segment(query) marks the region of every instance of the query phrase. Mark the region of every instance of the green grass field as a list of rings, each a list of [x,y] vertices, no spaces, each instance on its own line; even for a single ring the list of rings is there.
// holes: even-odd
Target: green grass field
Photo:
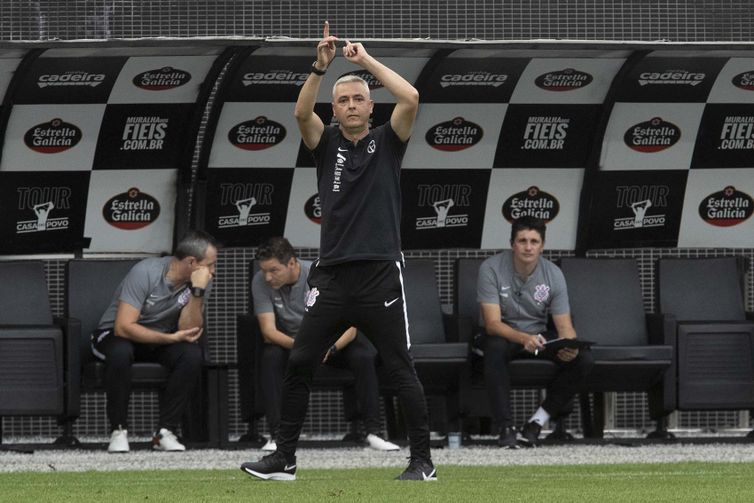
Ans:
[[[216,501],[316,501],[320,502],[385,501],[452,501],[457,503],[490,501],[607,502],[624,502],[754,501],[754,463],[694,463],[671,464],[535,466],[503,467],[438,466],[440,480],[436,482],[399,482],[391,479],[401,470],[382,468],[343,470],[301,470],[295,482],[268,482],[255,480],[238,470],[183,470],[173,471],[11,473],[0,474],[0,501],[31,501],[35,502],[86,501],[116,502],[125,501],[171,502]]]

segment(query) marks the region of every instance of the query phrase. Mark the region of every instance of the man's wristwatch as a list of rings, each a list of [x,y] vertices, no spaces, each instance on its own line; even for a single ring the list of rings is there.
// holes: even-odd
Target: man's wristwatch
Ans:
[[[337,354],[338,350],[338,349],[335,343],[330,347],[329,352],[330,356],[334,356]]]
[[[327,68],[324,70],[319,70],[316,66],[317,61],[316,61],[312,63],[310,72],[316,75],[320,76],[324,76],[327,72]]]
[[[196,287],[192,287],[191,290],[191,294],[193,297],[200,298],[204,297],[205,293],[205,289],[204,288]]]

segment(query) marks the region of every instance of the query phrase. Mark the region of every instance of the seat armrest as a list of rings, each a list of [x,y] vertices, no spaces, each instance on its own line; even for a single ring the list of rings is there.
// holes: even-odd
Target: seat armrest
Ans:
[[[647,313],[646,318],[650,345],[663,345],[670,346],[672,353],[670,366],[665,372],[661,380],[650,389],[648,395],[650,418],[659,419],[676,410],[678,397],[677,392],[677,321],[674,315],[661,313]]]
[[[202,359],[204,367],[211,367],[215,362],[213,361],[209,346],[209,334],[208,336],[206,322],[201,336],[197,342],[200,346],[202,350]]]
[[[67,419],[75,419],[80,415],[81,381],[81,372],[80,349],[79,345],[81,340],[81,321],[76,318],[54,317],[53,322],[62,328],[64,340],[63,344],[64,372],[64,408],[63,417]]]
[[[649,313],[646,316],[647,329],[649,337],[649,344],[656,345],[667,345],[676,346],[677,319],[671,314]]]
[[[472,317],[467,315],[451,314],[443,313],[443,323],[446,335],[445,340],[447,342],[469,342],[473,336],[473,331],[474,329]]]
[[[255,402],[260,398],[257,392],[259,385],[257,376],[263,341],[257,318],[252,314],[245,313],[237,315],[236,322],[236,359],[239,387],[239,402],[242,420],[250,422],[258,415],[256,410],[261,408]]]
[[[255,315],[245,313],[237,315],[236,332],[237,354],[237,364],[239,368],[245,365],[253,366],[257,358],[257,354],[262,348],[263,340],[258,322]]]

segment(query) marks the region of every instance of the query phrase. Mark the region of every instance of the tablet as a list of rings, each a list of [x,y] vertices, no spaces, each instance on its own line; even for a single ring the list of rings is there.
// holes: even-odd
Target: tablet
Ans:
[[[591,347],[595,342],[578,339],[559,338],[547,341],[544,345],[544,351],[555,352],[561,349],[566,348],[579,349]]]

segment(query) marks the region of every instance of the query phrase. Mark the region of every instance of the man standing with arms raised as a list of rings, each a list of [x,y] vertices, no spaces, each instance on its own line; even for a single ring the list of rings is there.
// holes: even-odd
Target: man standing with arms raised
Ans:
[[[314,371],[335,339],[349,327],[354,326],[366,333],[379,353],[397,389],[408,422],[411,452],[409,466],[398,478],[402,480],[436,480],[436,472],[430,457],[428,418],[425,396],[408,350],[410,343],[402,274],[403,262],[400,243],[401,194],[400,187],[400,165],[415,122],[419,99],[417,90],[403,78],[368,54],[362,44],[345,41],[343,57],[370,72],[394,97],[397,102],[388,122],[370,130],[369,119],[374,106],[367,83],[356,75],[343,76],[334,84],[332,107],[338,125],[326,127],[313,110],[323,77],[336,54],[337,37],[329,35],[329,24],[325,22],[323,39],[317,45],[317,60],[313,63],[310,75],[300,91],[295,111],[304,144],[311,150],[316,162],[319,195],[322,206],[320,257],[312,266],[308,280],[311,289],[306,301],[306,312],[290,355],[283,388],[283,404],[277,451],[256,462],[243,463],[242,470],[256,477],[273,480],[295,480],[295,449],[308,406],[310,387]]]

